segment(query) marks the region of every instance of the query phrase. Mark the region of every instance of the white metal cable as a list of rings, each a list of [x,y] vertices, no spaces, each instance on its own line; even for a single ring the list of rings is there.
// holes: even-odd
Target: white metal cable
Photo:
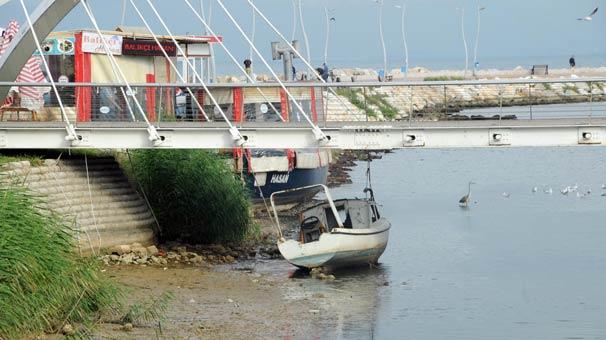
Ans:
[[[285,37],[265,15],[258,7],[251,2],[251,0],[247,0],[251,5],[255,11],[272,30],[278,35],[281,40],[287,44],[287,45],[299,59],[301,59],[303,62],[317,79],[323,83],[327,83],[317,72],[311,64],[310,65],[311,60],[304,57]],[[346,110],[350,114],[355,115],[343,101],[341,97],[330,87],[326,88],[332,93]]]
[[[150,33],[166,59],[170,65],[173,70],[176,74],[181,82],[187,83],[187,81],[169,56],[165,49],[162,45],[157,36],[153,31],[145,18],[136,5],[133,0],[129,0],[135,11],[142,21],[146,28]],[[208,116],[202,106],[199,102],[196,95],[195,96],[193,92],[189,86],[186,89],[194,102],[206,120],[208,121],[210,120]]]
[[[49,65],[44,57],[44,53],[41,46],[40,41],[36,32],[35,32],[33,24],[26,6],[24,0],[20,0],[21,5],[25,15],[34,40],[38,51],[40,54],[45,70],[47,74],[52,87],[53,91],[57,98],[58,104],[59,105],[62,117],[65,121],[67,134],[66,140],[71,141],[77,141],[78,137],[74,127],[70,122],[57,87],[55,82],[52,76]]]
[[[252,78],[240,64],[235,57],[225,45],[222,40],[218,36],[206,21],[203,16],[198,13],[192,5],[189,0],[184,0],[185,2],[194,14],[203,25],[207,33],[211,35],[215,41],[217,41],[222,48],[225,52],[230,58],[236,66],[244,75],[250,83],[256,83],[256,80]],[[261,95],[281,121],[285,122],[285,120],[280,113],[269,99],[262,90],[258,87],[256,87],[257,91]],[[252,52],[252,46],[251,49]]]
[[[97,223],[96,212],[95,214],[93,199],[92,191],[90,181],[89,169],[87,155],[85,152],[84,156],[86,173],[87,181],[87,185],[89,194],[89,198],[91,206],[91,212],[93,220],[93,224],[95,228],[97,234],[98,242],[98,248],[99,254],[101,251],[101,237]]]
[[[86,0],[80,0],[100,39],[103,44],[105,51],[108,56],[110,61],[115,67],[120,76],[122,82],[126,83],[127,91],[127,95],[132,97],[138,110],[141,114],[147,126],[147,131],[149,135],[149,140],[157,144],[161,142],[161,138],[156,129],[149,121],[138,99],[137,99],[134,91],[130,85],[125,75],[119,66],[106,40],[103,35],[91,10],[88,5]]]
[[[254,43],[256,35],[256,14],[253,9],[252,13],[252,17],[251,20],[252,20],[251,39],[253,42]],[[253,61],[253,51],[251,47],[249,50],[249,60]]]
[[[318,141],[328,141],[328,137],[324,133],[309,117],[305,112],[301,105],[287,88],[263,56],[250,40],[247,35],[243,30],[231,13],[225,6],[221,0],[216,0],[216,1],[233,24],[238,30],[247,42],[249,44],[250,44],[260,60],[263,62],[272,75],[276,80],[299,111],[304,117],[307,122],[311,125],[313,132],[315,136]]]
[[[187,55],[178,42],[172,32],[166,24],[159,13],[156,8],[150,0],[146,0],[146,1],[156,16],[163,27],[166,31],[168,33],[180,54],[184,57],[184,59],[187,64],[192,70],[194,74],[198,79],[201,84],[211,100],[213,104],[218,110],[228,126],[229,126],[229,131],[231,135],[233,140],[240,146],[245,143],[245,139],[240,133],[237,127],[233,125],[227,117],[224,111],[220,106],[217,101],[215,97],[210,91],[208,87],[200,75],[197,71],[195,67],[187,57]]]

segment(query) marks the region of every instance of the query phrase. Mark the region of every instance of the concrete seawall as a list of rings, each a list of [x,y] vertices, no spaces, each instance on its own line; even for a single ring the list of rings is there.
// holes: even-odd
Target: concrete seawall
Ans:
[[[139,243],[146,245],[153,244],[155,221],[151,212],[144,200],[133,187],[117,163],[113,158],[88,158],[88,178],[84,159],[52,160],[45,160],[42,166],[32,166],[29,161],[14,162],[3,165],[0,169],[3,181],[18,181],[23,183],[35,194],[39,194],[45,203],[43,208],[48,208],[60,215],[75,230],[81,252],[86,253],[122,244]]]

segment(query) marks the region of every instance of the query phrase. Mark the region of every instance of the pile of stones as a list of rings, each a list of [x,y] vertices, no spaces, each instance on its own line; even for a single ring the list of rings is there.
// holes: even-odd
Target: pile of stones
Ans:
[[[237,246],[230,247],[223,245],[199,245],[193,246],[177,244],[169,244],[158,247],[153,246],[146,247],[138,243],[134,243],[130,245],[123,245],[115,246],[107,250],[105,255],[100,258],[105,265],[151,265],[164,266],[170,264],[212,265],[231,264],[241,260],[270,259],[281,257],[279,252],[275,246],[259,246],[252,248]]]

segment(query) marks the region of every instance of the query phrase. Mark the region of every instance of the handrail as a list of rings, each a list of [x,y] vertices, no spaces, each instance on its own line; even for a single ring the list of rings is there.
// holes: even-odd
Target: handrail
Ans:
[[[341,228],[343,228],[343,224],[337,210],[331,195],[327,186],[322,184],[313,185],[296,188],[285,190],[275,192],[271,194],[270,199],[271,205],[274,212],[274,216],[278,227],[279,235],[278,235],[281,240],[283,238],[281,228],[277,211],[274,199],[274,196],[313,188],[321,187],[326,195],[326,199],[328,200],[329,204],[337,222],[337,225]]]
[[[330,83],[310,82],[300,82],[284,83],[285,87],[296,88],[307,88],[311,87],[324,88],[328,87],[347,88],[376,87],[423,87],[446,86],[471,86],[494,85],[521,85],[544,84],[588,83],[599,83],[606,82],[606,78],[576,78],[572,79],[551,79],[505,80],[485,80],[463,81],[426,81],[404,82],[353,82]],[[281,87],[278,83],[267,82],[265,83],[219,83],[205,84],[209,88],[250,88],[261,87],[265,88],[276,87]],[[133,87],[166,87],[170,88],[183,87],[202,87],[202,84],[196,83],[128,83]],[[69,87],[116,87],[126,86],[126,83],[108,83],[88,82],[86,83],[64,83],[58,84],[58,86]],[[23,83],[4,81],[0,81],[0,87],[9,86],[49,86],[42,83]]]

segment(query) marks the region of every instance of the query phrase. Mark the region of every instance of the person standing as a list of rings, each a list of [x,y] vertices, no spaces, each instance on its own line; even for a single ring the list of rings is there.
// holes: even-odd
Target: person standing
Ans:
[[[253,78],[252,67],[252,61],[249,59],[245,59],[244,61],[244,65],[246,73],[249,77]],[[249,80],[247,79],[247,81],[251,81]]]
[[[569,62],[570,68],[574,70],[574,69],[576,66],[576,61],[574,55],[569,59]]]
[[[322,67],[322,71],[321,76],[324,81],[327,82],[329,77],[329,69],[326,63],[323,63]]]

